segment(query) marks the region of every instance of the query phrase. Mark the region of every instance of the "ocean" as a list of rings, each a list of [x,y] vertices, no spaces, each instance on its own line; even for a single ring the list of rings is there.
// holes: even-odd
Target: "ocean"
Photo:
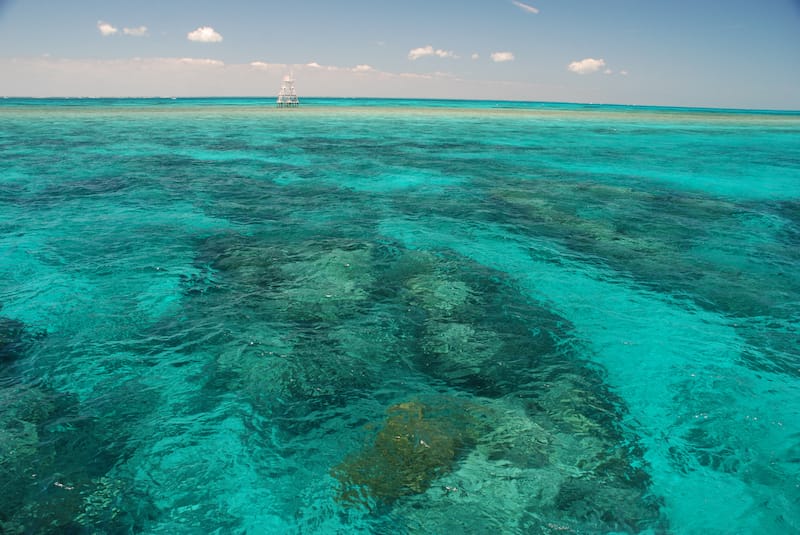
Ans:
[[[2,533],[305,534],[575,533],[780,534],[800,531],[800,112],[786,112],[532,103],[345,99],[305,99],[297,109],[276,109],[272,99],[3,99],[0,103],[0,525]]]

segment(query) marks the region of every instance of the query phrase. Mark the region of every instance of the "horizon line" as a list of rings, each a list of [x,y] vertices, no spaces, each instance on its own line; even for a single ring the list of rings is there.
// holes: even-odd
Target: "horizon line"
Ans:
[[[648,104],[623,103],[615,102],[591,102],[540,100],[474,98],[444,98],[390,97],[358,96],[349,97],[335,96],[306,96],[300,98],[302,104],[302,100],[352,100],[399,101],[438,102],[466,102],[530,104],[564,105],[602,107],[657,108],[659,109],[674,110],[722,111],[800,114],[800,109],[770,108],[761,107],[757,108],[680,105]],[[60,95],[36,96],[0,95],[0,100],[111,100],[209,100],[213,99],[222,100],[226,99],[257,100],[264,100],[275,101],[276,96],[237,95],[173,96],[158,95],[142,96],[70,96]]]

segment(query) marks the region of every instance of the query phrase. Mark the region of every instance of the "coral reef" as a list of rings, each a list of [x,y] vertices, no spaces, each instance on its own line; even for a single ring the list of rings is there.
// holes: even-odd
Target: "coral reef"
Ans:
[[[540,305],[525,300],[515,293],[499,274],[469,265],[462,259],[430,255],[427,270],[412,274],[401,282],[406,290],[399,295],[409,311],[417,311],[421,318],[417,332],[416,367],[425,373],[442,380],[455,387],[481,395],[495,397],[506,395],[531,381],[530,373],[544,360],[557,358],[564,352],[558,348],[557,339],[568,337],[568,323]]]
[[[339,500],[349,504],[371,505],[375,503],[390,504],[401,497],[425,492],[438,477],[453,470],[456,462],[466,449],[474,446],[481,433],[481,424],[468,405],[451,400],[438,400],[426,403],[416,400],[395,404],[387,409],[387,416],[371,443],[333,468],[332,473],[339,481],[341,485]]]
[[[79,532],[89,527],[99,533],[114,533],[136,524],[145,515],[142,511],[147,500],[141,495],[134,496],[131,489],[110,481],[104,476],[125,454],[128,447],[119,430],[122,426],[108,425],[112,418],[110,413],[101,421],[80,414],[81,407],[76,397],[36,385],[14,384],[0,386],[0,533],[60,533]],[[127,409],[123,408],[118,418],[123,419]],[[93,408],[84,405],[83,410],[91,413]]]
[[[21,478],[27,476],[39,444],[39,426],[56,410],[53,400],[39,389],[23,385],[13,385],[0,388],[0,469],[6,482],[15,477]]]
[[[11,362],[19,358],[24,350],[26,337],[25,325],[21,322],[8,318],[0,316],[0,365],[7,362]]]
[[[448,316],[461,310],[468,305],[470,298],[474,293],[465,282],[457,279],[444,277],[436,273],[415,276],[406,282],[413,300],[430,312],[440,316]]]
[[[520,295],[508,277],[455,254],[404,249],[393,244],[372,245],[335,238],[302,244],[256,243],[245,237],[228,237],[208,248],[213,257],[209,263],[224,291],[200,292],[184,308],[200,322],[205,306],[225,310],[231,326],[222,351],[216,356],[207,387],[238,393],[260,413],[273,416],[285,441],[320,435],[323,418],[349,414],[340,426],[366,419],[350,413],[358,399],[371,399],[392,374],[409,384],[419,381],[439,385],[440,395],[401,394],[388,398],[409,400],[389,405],[384,418],[369,424],[363,446],[331,463],[330,473],[339,484],[335,500],[350,510],[392,510],[410,526],[419,521],[421,510],[445,526],[455,516],[444,506],[464,507],[459,517],[483,526],[492,524],[486,502],[506,493],[516,496],[517,510],[510,514],[498,503],[497,515],[508,517],[501,528],[514,533],[523,523],[534,531],[550,523],[576,529],[633,531],[638,522],[658,522],[659,504],[648,497],[649,481],[639,454],[619,426],[619,404],[603,385],[602,376],[579,359],[580,344],[572,338],[570,323],[543,305]]]
[[[800,282],[775,268],[764,271],[764,267],[753,264],[741,264],[741,254],[731,254],[742,246],[737,241],[742,226],[750,225],[748,207],[724,200],[698,196],[642,191],[627,187],[567,180],[529,180],[495,189],[493,193],[495,199],[523,231],[536,236],[556,239],[588,260],[602,263],[632,277],[638,282],[669,293],[693,296],[699,306],[737,316],[759,316],[775,313],[774,306],[785,293],[798,291]],[[769,248],[770,240],[747,245],[765,255],[777,256]],[[761,226],[769,227],[768,222],[760,221]]]
[[[481,427],[474,446],[466,450],[452,470],[443,471],[422,493],[410,493],[393,502],[390,515],[395,524],[409,526],[409,531],[422,533],[437,530],[461,532],[538,533],[570,532],[575,533],[638,533],[654,527],[663,527],[658,500],[648,494],[649,481],[643,469],[631,467],[635,462],[634,454],[617,442],[595,435],[573,435],[560,429],[558,419],[545,413],[531,413],[511,400],[484,400],[477,412],[488,424]]]
[[[0,529],[3,533],[29,533],[33,522],[40,526],[37,516],[60,525],[70,521],[67,515],[59,517],[58,509],[42,505],[56,494],[63,494],[56,483],[61,484],[53,465],[57,462],[53,433],[46,430],[46,424],[59,414],[61,401],[53,394],[33,386],[17,384],[0,388]],[[44,487],[44,493],[39,488]]]
[[[281,271],[288,282],[275,298],[284,305],[289,318],[296,321],[335,321],[354,314],[357,310],[358,306],[366,301],[375,280],[371,272],[370,248],[347,248],[335,247],[324,250],[313,256],[282,264]]]

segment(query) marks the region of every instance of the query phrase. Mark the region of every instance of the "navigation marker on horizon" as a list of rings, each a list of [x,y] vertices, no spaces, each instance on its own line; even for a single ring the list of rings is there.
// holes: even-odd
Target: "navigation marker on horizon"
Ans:
[[[277,100],[277,105],[279,108],[286,107],[299,107],[299,100],[297,96],[294,84],[294,80],[292,75],[288,75],[283,77],[281,88]]]

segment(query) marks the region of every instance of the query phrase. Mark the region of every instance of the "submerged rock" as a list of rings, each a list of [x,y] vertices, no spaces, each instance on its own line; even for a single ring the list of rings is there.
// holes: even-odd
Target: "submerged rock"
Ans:
[[[21,356],[24,348],[24,341],[25,327],[23,323],[9,318],[0,317],[0,365],[15,360]]]
[[[287,282],[279,291],[276,299],[284,305],[289,318],[300,321],[332,321],[350,316],[356,312],[359,305],[367,301],[375,281],[372,271],[370,248],[358,248],[354,249],[335,247],[281,265],[281,270]]]
[[[515,223],[524,233],[557,240],[589,262],[599,263],[658,291],[691,298],[701,307],[735,316],[787,315],[779,307],[784,295],[795,293],[800,289],[800,280],[784,272],[780,266],[796,259],[796,255],[781,243],[796,228],[787,217],[780,226],[769,213],[770,207],[739,205],[725,200],[696,195],[637,191],[631,188],[573,181],[531,180],[492,191],[503,220]],[[749,241],[742,242],[743,230]]]
[[[332,475],[339,480],[341,486],[338,499],[346,504],[370,506],[374,504],[390,504],[401,497],[425,492],[437,478],[453,470],[457,461],[467,450],[475,445],[481,433],[481,422],[473,412],[475,408],[458,401],[441,399],[427,403],[416,400],[396,404],[387,409],[387,416],[371,443],[332,469]]]
[[[322,420],[347,414],[350,422],[364,417],[351,409],[359,400],[372,399],[395,377],[406,387],[416,381],[456,395],[411,400],[388,407],[384,420],[371,423],[365,444],[329,470],[338,483],[337,502],[373,511],[384,506],[403,517],[403,526],[421,522],[422,514],[439,515],[437,526],[448,525],[454,501],[459,504],[460,517],[485,527],[498,515],[506,515],[501,530],[513,532],[523,526],[569,525],[576,529],[633,531],[633,526],[654,524],[659,515],[658,503],[648,499],[649,482],[640,453],[631,446],[636,440],[620,428],[621,406],[603,385],[602,374],[580,358],[582,349],[568,321],[542,303],[521,294],[509,276],[447,251],[430,252],[340,239],[308,243],[256,243],[243,237],[210,262],[222,290],[195,296],[197,322],[204,306],[220,307],[229,337],[216,357],[209,385],[240,394],[261,414],[272,416],[280,431],[296,441],[315,436]],[[486,503],[507,492],[518,495],[512,513]],[[594,236],[612,231],[597,226]]]
[[[86,529],[90,529],[94,532],[104,533],[139,532],[144,531],[145,525],[148,520],[156,515],[157,510],[151,499],[138,490],[131,481],[105,476],[92,479],[81,493],[80,513],[76,517],[76,523]]]
[[[207,388],[219,388],[237,393],[255,407],[261,414],[278,416],[284,428],[297,432],[306,427],[305,416],[310,412],[344,405],[350,398],[370,389],[379,380],[376,364],[368,360],[377,350],[364,354],[340,342],[338,338],[342,333],[338,330],[299,329],[282,332],[267,324],[253,323],[249,336],[239,332],[236,340],[226,345],[217,357],[212,367],[213,372]]]
[[[21,385],[14,385],[0,388],[0,473],[6,481],[13,477],[25,477],[29,471],[39,445],[40,435],[40,427],[56,409],[53,399],[37,388]]]
[[[409,526],[410,532],[527,533],[614,533],[667,532],[660,510],[660,500],[650,495],[647,474],[641,467],[637,468],[637,452],[606,435],[573,435],[564,431],[561,424],[549,414],[539,412],[532,414],[514,399],[482,400],[478,414],[491,425],[481,426],[474,446],[466,449],[452,470],[444,471],[421,493],[410,493],[395,501],[387,514],[396,525]]]
[[[495,331],[483,329],[479,326],[466,323],[428,321],[426,325],[421,345],[424,359],[420,366],[423,371],[446,381],[450,384],[484,395],[501,395],[506,392],[503,384],[505,380],[503,345],[500,335]]]
[[[123,426],[108,416],[100,419],[89,416],[98,408],[79,402],[76,395],[62,393],[39,385],[14,384],[10,386],[0,386],[0,533],[81,533],[91,528],[91,532],[104,533],[127,532],[142,508],[143,497],[133,497],[130,491],[119,486],[109,487],[103,477],[125,454],[128,448],[121,431]],[[103,514],[96,508],[101,495],[109,509]],[[82,514],[89,514],[93,519],[82,519]]]
[[[53,436],[45,427],[57,414],[59,409],[56,396],[36,387],[18,384],[0,388],[0,533],[19,533],[30,532],[30,523],[38,516],[58,516],[46,506],[41,507],[42,495],[55,493],[61,490],[54,483],[61,483],[52,469],[56,458]]]
[[[411,290],[405,297],[411,310],[419,309],[425,317],[417,334],[419,344],[416,359],[418,369],[457,388],[484,396],[497,397],[510,394],[530,383],[543,362],[563,358],[564,351],[559,348],[558,340],[568,338],[569,323],[544,307],[527,301],[515,292],[514,286],[504,283],[500,274],[483,269],[466,269],[474,266],[459,266],[463,269],[440,269],[429,275],[412,277],[408,282]],[[461,272],[468,273],[470,277],[458,276]]]
[[[241,237],[223,236],[206,242],[202,262],[210,262],[211,267],[217,271],[219,287],[223,290],[222,299],[239,298],[244,309],[260,315],[278,316],[283,320],[297,322],[334,322],[354,315],[370,296],[376,282],[372,257],[372,244],[342,239],[331,239],[318,242],[300,242],[280,243],[272,239],[258,242]]]
[[[411,278],[407,283],[409,289],[414,300],[431,313],[442,316],[447,316],[460,311],[467,307],[473,292],[464,281],[450,278],[437,274],[426,274]]]

